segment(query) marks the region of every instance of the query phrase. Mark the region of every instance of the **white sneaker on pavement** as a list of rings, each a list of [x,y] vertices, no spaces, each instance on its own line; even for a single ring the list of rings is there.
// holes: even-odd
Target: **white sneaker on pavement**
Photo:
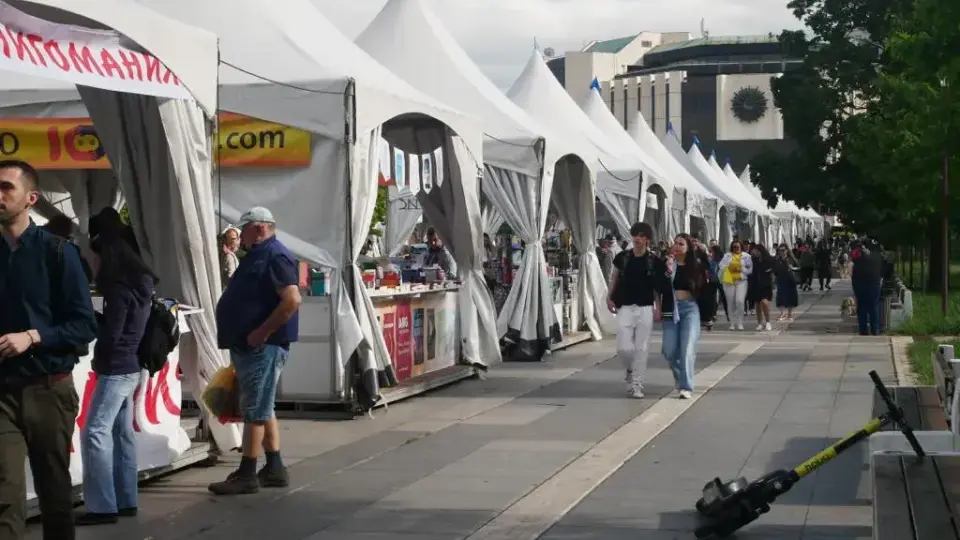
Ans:
[[[641,386],[638,385],[631,388],[629,394],[630,397],[636,399],[642,399],[645,397]]]
[[[764,330],[764,326],[762,323],[757,325],[756,331],[758,331],[759,332]]]
[[[742,331],[744,330],[744,326],[742,323],[737,325],[737,329],[738,331]]]
[[[767,322],[765,326],[766,331],[770,331],[772,330],[772,326],[770,322]]]
[[[692,392],[688,390],[681,390],[679,393],[679,398],[685,400],[691,399],[692,397]]]

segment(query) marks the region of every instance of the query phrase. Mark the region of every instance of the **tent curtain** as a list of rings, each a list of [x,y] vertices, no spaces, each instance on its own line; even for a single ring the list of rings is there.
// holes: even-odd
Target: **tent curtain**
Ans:
[[[623,239],[630,239],[630,228],[639,218],[640,212],[638,200],[616,192],[601,189],[597,191],[597,197],[606,209],[608,216],[616,227],[617,231]]]
[[[401,188],[391,185],[388,189],[389,198],[388,205],[388,213],[384,243],[384,253],[394,257],[400,252],[414,230],[423,213],[417,199],[417,195],[407,188]]]
[[[358,257],[368,237],[371,220],[375,209],[379,174],[381,126],[371,131],[359,135],[353,146],[353,157],[350,167],[350,203],[351,237],[350,264],[354,286],[354,305],[363,337],[356,349],[361,384],[369,401],[366,405],[374,404],[380,400],[381,377],[384,385],[392,386],[398,383],[377,319],[372,301],[363,283],[358,261]],[[351,305],[346,283],[341,282],[338,301],[340,310]],[[342,352],[349,358],[349,349]]]
[[[604,333],[613,333],[615,329],[614,321],[606,307],[607,286],[604,280],[595,249],[597,244],[596,233],[596,212],[593,188],[594,183],[589,170],[581,160],[564,159],[558,165],[551,199],[551,203],[561,220],[567,223],[573,245],[580,253],[579,264],[578,297],[580,301],[582,314],[594,340],[601,340]]]
[[[492,236],[496,234],[505,221],[505,219],[501,213],[484,197],[481,202],[482,214],[482,232]]]
[[[85,87],[78,88],[96,126],[100,140],[116,171],[129,208],[133,227],[146,262],[161,278],[157,293],[176,298],[203,311],[187,318],[193,343],[187,342],[180,352],[181,369],[197,403],[202,403],[200,396],[210,378],[228,362],[217,346],[215,308],[221,291],[212,188],[210,129],[197,104],[138,95],[105,92]],[[239,426],[207,419],[218,448],[229,450],[241,446]]]
[[[425,217],[438,233],[457,264],[462,284],[459,301],[461,354],[469,364],[485,366],[501,360],[496,323],[496,311],[483,274],[484,249],[481,232],[481,217],[477,173],[479,164],[474,162],[469,151],[459,137],[446,137],[443,149],[444,181],[428,192],[421,191],[418,195]]]
[[[526,245],[510,291],[500,312],[497,323],[498,336],[504,336],[517,343],[534,344],[539,355],[547,351],[551,340],[559,338],[559,329],[553,309],[551,283],[546,271],[546,262],[542,244],[548,205],[544,203],[550,192],[545,189],[552,183],[552,171],[544,173],[544,186],[535,177],[485,164],[483,186],[484,193],[504,216],[506,222]]]

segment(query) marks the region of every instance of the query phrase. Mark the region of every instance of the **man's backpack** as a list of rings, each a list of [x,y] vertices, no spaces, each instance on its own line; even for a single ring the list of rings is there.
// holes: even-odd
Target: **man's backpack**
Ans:
[[[174,302],[169,303],[163,299],[154,296],[151,301],[150,312],[143,337],[139,345],[138,354],[140,366],[152,376],[161,370],[166,364],[170,353],[177,347],[180,337],[178,310],[178,304]]]

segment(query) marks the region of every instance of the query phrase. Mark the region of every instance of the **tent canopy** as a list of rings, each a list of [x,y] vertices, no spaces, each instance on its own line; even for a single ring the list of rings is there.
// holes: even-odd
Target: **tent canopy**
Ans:
[[[736,204],[734,198],[717,180],[706,162],[696,149],[696,154],[700,160],[695,160],[695,156],[684,151],[677,137],[672,131],[668,131],[662,140],[663,146],[688,172],[706,191],[723,205]]]
[[[142,49],[157,57],[180,81],[207,114],[212,115],[216,108],[217,98],[217,36],[209,32],[162,15],[153,10],[133,2],[118,0],[98,0],[94,2],[78,2],[70,0],[4,0],[0,5],[0,9],[7,9],[6,4],[31,16],[51,23],[66,24],[98,29],[112,29],[132,43],[121,42],[124,46]],[[44,102],[75,101],[80,99],[73,83],[37,76],[19,75],[0,78],[0,108]]]
[[[483,157],[484,163],[538,177],[541,169],[539,143],[545,138],[549,141],[550,154],[557,157],[576,152],[578,146],[551,133],[503,94],[482,72],[450,34],[436,15],[420,0],[390,0],[357,39],[357,44],[393,72],[408,81],[416,81],[417,87],[442,103],[474,115],[481,119],[484,134]]]
[[[481,135],[476,121],[422,94],[380,64],[349,40],[307,0],[284,0],[282,10],[262,0],[139,0],[162,12],[208,29],[220,36],[221,58],[222,109],[269,120],[341,140],[349,138],[346,127],[351,120],[354,124],[354,133],[364,133],[392,119],[409,114],[418,114],[435,119],[452,128],[473,148],[479,148]],[[414,151],[412,140],[393,140],[389,129],[384,135],[397,146],[409,151]],[[345,98],[351,86],[356,105]],[[441,143],[436,139],[431,150]]]
[[[586,116],[548,68],[540,51],[535,49],[522,72],[507,93],[508,97],[537,120],[570,140],[578,143],[577,154],[581,156],[592,169],[610,174],[598,174],[598,180],[612,176],[625,179],[636,179],[631,195],[638,196],[640,171],[666,182],[666,176],[650,159],[641,153],[635,145],[631,148],[606,135]]]
[[[756,210],[758,214],[767,217],[771,217],[772,213],[763,199],[755,190],[756,187],[744,185],[740,180],[728,162],[721,170],[721,171],[737,189],[743,193],[751,203],[750,208]],[[716,163],[715,158],[711,155],[711,164]]]

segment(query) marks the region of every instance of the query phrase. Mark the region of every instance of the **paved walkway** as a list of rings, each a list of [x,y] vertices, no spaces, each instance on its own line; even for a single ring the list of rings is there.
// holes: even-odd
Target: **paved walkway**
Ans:
[[[142,488],[140,517],[112,526],[81,530],[80,540],[158,540],[268,538],[275,540],[490,540],[689,539],[696,524],[691,510],[703,483],[717,475],[754,477],[775,468],[793,465],[869,418],[872,401],[869,369],[892,376],[889,343],[882,338],[861,338],[839,333],[839,306],[843,285],[829,295],[805,294],[800,318],[789,328],[765,333],[705,332],[698,362],[700,392],[689,402],[668,397],[673,381],[660,354],[651,355],[648,400],[625,399],[622,370],[610,340],[581,345],[555,355],[549,363],[497,365],[484,380],[467,381],[393,406],[375,418],[341,422],[283,421],[284,453],[294,481],[290,489],[237,498],[215,498],[207,493],[206,484],[223,478],[235,465],[235,459],[214,468],[182,471]],[[831,540],[871,537],[869,488],[864,470],[864,449],[845,456],[804,481],[768,515],[737,538]],[[29,538],[40,539],[40,531],[33,525]]]

